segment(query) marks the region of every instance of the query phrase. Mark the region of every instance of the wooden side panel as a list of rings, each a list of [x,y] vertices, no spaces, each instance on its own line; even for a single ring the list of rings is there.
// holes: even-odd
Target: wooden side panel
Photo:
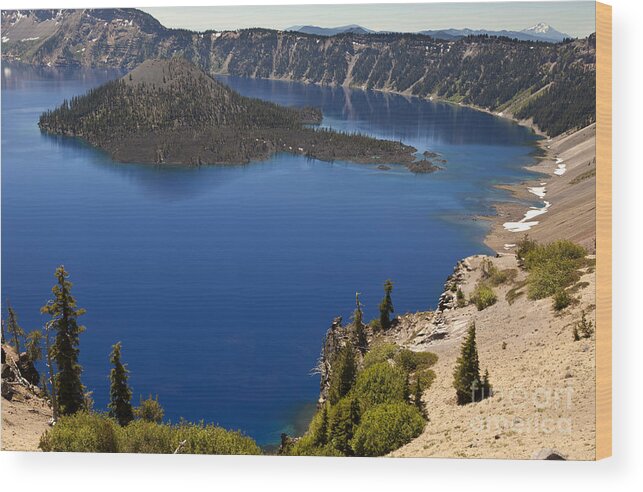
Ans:
[[[612,448],[612,256],[612,120],[612,6],[596,2],[597,62],[597,86],[596,91],[597,105],[596,164],[597,172],[596,187],[597,233],[596,258],[597,289],[596,328],[596,460],[611,456]]]

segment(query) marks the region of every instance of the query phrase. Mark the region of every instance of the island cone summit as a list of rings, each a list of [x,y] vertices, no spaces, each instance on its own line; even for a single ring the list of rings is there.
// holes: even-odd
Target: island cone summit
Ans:
[[[39,125],[42,130],[59,135],[80,137],[105,150],[116,160],[127,162],[185,164],[246,163],[252,160],[264,159],[277,152],[289,152],[329,161],[337,159],[368,163],[412,163],[414,149],[398,142],[379,140],[364,136],[343,134],[327,130],[315,130],[306,125],[321,123],[322,113],[316,108],[289,108],[239,95],[184,59],[175,58],[170,60],[148,60],[120,79],[91,90],[86,94],[64,102],[60,107],[41,116]]]

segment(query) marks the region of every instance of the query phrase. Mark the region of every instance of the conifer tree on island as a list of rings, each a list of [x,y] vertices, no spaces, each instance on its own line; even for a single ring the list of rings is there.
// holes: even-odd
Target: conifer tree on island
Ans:
[[[125,426],[134,419],[134,415],[131,403],[132,392],[127,383],[128,377],[128,371],[121,361],[121,342],[117,342],[114,346],[110,357],[110,361],[113,365],[110,375],[110,380],[111,384],[110,391],[109,415],[117,420],[120,426]]]
[[[7,303],[8,307],[7,330],[10,335],[11,335],[16,352],[19,356],[20,352],[20,337],[24,337],[25,333],[18,323],[17,316],[15,312],[11,306]]]
[[[490,396],[491,384],[490,386],[488,371],[485,374],[484,382],[480,380],[480,374],[479,361],[476,340],[476,330],[475,323],[472,323],[469,328],[467,336],[462,345],[460,357],[456,360],[456,367],[454,373],[454,381],[453,385],[456,390],[457,404],[461,405],[481,400]]]
[[[62,265],[55,272],[57,283],[52,289],[54,298],[41,308],[41,313],[51,315],[51,327],[57,332],[51,351],[59,372],[55,376],[54,389],[56,393],[59,410],[61,415],[74,414],[85,407],[84,388],[81,382],[82,367],[78,363],[79,347],[79,335],[85,330],[84,326],[78,325],[77,318],[86,312],[83,308],[77,308],[76,301],[71,293],[72,284],[68,279],[68,274]]]
[[[380,314],[380,325],[382,330],[388,330],[391,325],[390,315],[394,312],[394,309],[391,297],[391,293],[393,289],[393,284],[390,279],[385,281],[384,287],[385,295],[381,302],[379,306]]]

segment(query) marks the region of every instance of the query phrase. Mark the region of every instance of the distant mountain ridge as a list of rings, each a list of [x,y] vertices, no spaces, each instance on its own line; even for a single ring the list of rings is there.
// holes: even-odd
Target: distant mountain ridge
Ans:
[[[558,31],[552,27],[544,23],[539,23],[534,26],[520,31],[503,30],[497,31],[486,30],[458,29],[434,30],[421,31],[420,33],[440,39],[450,40],[457,39],[468,36],[477,36],[482,35],[502,37],[506,37],[523,41],[538,41],[554,43],[559,43],[566,39],[571,39],[572,36]]]
[[[303,25],[301,26],[292,26],[284,30],[323,36],[333,36],[339,34],[351,33],[356,34],[370,34],[376,32],[358,25],[350,25],[331,28],[327,28],[311,25]]]
[[[502,37],[506,37],[523,41],[541,41],[555,43],[561,42],[565,39],[571,39],[569,35],[558,31],[549,25],[544,23],[539,23],[531,27],[520,31],[502,30],[470,29],[466,28],[458,29],[424,30],[416,33],[431,36],[438,39],[449,40],[454,40],[469,36],[478,36],[482,35]],[[300,26],[292,26],[284,30],[289,31],[298,32],[323,36],[334,36],[340,34],[352,33],[359,34],[373,34],[379,32],[357,25],[351,25],[327,28],[311,25],[304,25]],[[387,33],[385,30],[378,33]]]
[[[168,59],[180,55],[209,73],[293,81],[324,85],[362,88],[444,100],[530,121],[549,136],[586,126],[595,120],[596,35],[560,43],[528,42],[488,36],[471,36],[446,40],[423,35],[397,33],[345,34],[331,37],[295,32],[260,29],[195,32],[164,27],[150,15],[135,9],[84,9],[49,11],[2,11],[2,59],[38,65],[134,68],[147,59]]]

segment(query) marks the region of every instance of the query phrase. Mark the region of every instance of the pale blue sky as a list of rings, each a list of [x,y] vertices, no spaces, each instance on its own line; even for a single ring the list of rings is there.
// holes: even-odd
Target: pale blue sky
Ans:
[[[220,30],[230,30],[252,27],[282,29],[295,25],[315,25],[325,27],[358,24],[371,29],[410,32],[431,29],[464,28],[498,30],[519,30],[530,27],[539,22],[545,22],[560,31],[573,36],[583,37],[595,31],[595,3],[584,1],[564,1],[560,2],[513,2],[463,3],[310,5],[290,6],[286,5],[266,6],[171,7],[145,8],[141,9],[155,16],[164,26],[202,31],[207,29]]]

